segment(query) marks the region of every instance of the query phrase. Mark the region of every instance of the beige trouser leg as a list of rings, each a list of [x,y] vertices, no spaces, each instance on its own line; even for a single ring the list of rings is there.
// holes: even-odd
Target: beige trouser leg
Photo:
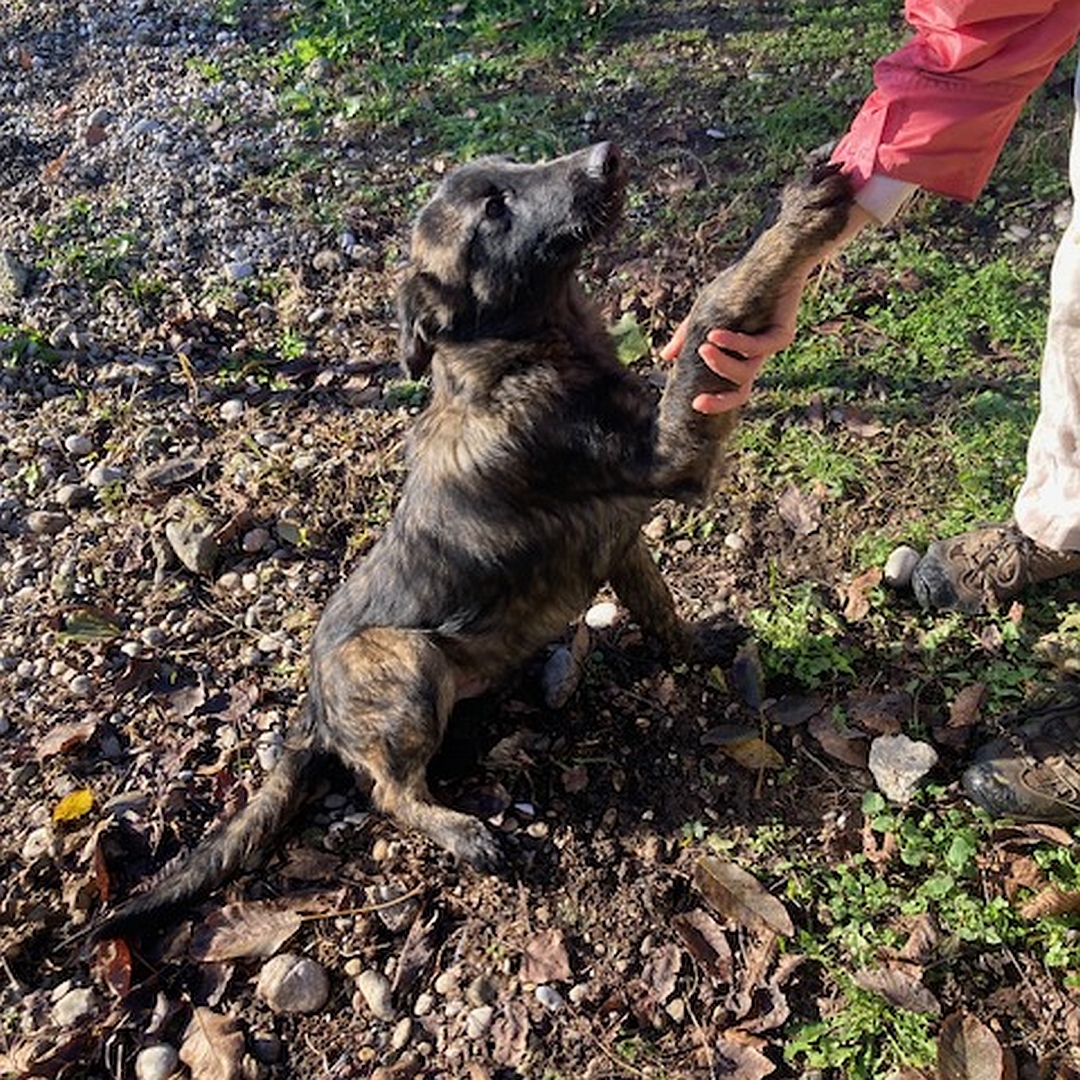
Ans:
[[[1016,500],[1014,512],[1018,526],[1025,534],[1047,548],[1059,551],[1080,550],[1080,71],[1077,77],[1077,113],[1074,119],[1070,157],[1070,179],[1073,196],[1073,216],[1057,249],[1051,273],[1050,309],[1040,379],[1040,412],[1028,444],[1027,474]]]

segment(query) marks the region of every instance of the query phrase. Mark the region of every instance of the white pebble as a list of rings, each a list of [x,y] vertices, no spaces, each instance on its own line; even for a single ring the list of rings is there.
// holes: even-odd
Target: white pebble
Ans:
[[[167,1080],[176,1072],[179,1062],[179,1057],[175,1048],[165,1043],[158,1043],[146,1047],[136,1056],[134,1069],[137,1080]]]
[[[245,402],[241,399],[230,399],[222,403],[219,409],[219,415],[222,420],[227,423],[234,423],[242,417],[246,408]]]
[[[587,626],[597,630],[610,628],[615,624],[618,614],[617,605],[611,602],[601,602],[594,605],[587,610],[584,619]]]
[[[310,958],[289,953],[285,953],[271,958],[260,972],[255,991],[276,1013],[310,1013],[321,1009],[327,1002],[330,990],[328,977],[322,966]]]
[[[94,448],[93,441],[85,435],[76,433],[70,435],[65,438],[64,443],[65,450],[71,455],[75,457],[82,457],[92,452]]]
[[[391,1037],[390,1046],[395,1051],[401,1051],[409,1042],[412,1035],[412,1022],[410,1018],[406,1016],[401,1019],[395,1027]]]
[[[491,1029],[494,1017],[494,1008],[488,1004],[470,1010],[466,1017],[466,1037],[472,1040],[477,1040],[485,1038]]]
[[[883,578],[886,585],[896,589],[905,589],[910,586],[913,571],[920,560],[920,553],[908,545],[901,545],[891,553],[884,567]]]
[[[535,996],[539,1003],[550,1011],[555,1012],[561,1010],[565,1006],[565,1002],[562,996],[555,988],[545,984],[536,987],[535,992]]]
[[[388,1022],[396,1019],[396,1010],[394,1009],[389,981],[379,972],[373,969],[368,969],[360,974],[356,980],[357,988],[368,1008],[377,1019]]]
[[[98,1000],[95,991],[91,988],[76,988],[70,990],[52,1006],[52,1017],[57,1026],[64,1028],[73,1026],[93,1013],[97,1007]]]

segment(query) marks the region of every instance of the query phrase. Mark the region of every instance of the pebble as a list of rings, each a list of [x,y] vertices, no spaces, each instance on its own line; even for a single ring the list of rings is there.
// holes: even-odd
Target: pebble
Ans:
[[[600,602],[590,607],[586,612],[584,618],[585,624],[592,629],[598,630],[607,629],[613,626],[617,620],[618,614],[618,608],[616,604],[611,602]]]
[[[425,991],[420,993],[415,1000],[413,1008],[413,1013],[416,1017],[421,1018],[430,1014],[435,1006],[435,1000],[432,994]]]
[[[52,1018],[58,1027],[65,1028],[73,1026],[92,1014],[97,1008],[98,1000],[96,992],[91,988],[75,988],[66,992],[52,1007]]]
[[[230,399],[221,404],[219,411],[219,415],[222,420],[227,423],[234,423],[242,418],[246,409],[246,403],[241,399]]]
[[[212,533],[212,528],[208,523],[191,520],[168,522],[165,527],[165,534],[170,546],[182,564],[191,572],[200,575],[211,575],[219,554],[219,545]]]
[[[19,298],[25,296],[28,290],[30,278],[30,272],[14,254],[3,249],[0,253],[0,297],[8,296],[14,298]]]
[[[76,509],[90,504],[93,500],[93,492],[91,488],[80,484],[68,483],[60,486],[56,492],[56,500],[59,505],[67,509]]]
[[[273,1032],[256,1032],[251,1038],[251,1053],[257,1062],[267,1065],[274,1065],[281,1059],[282,1051],[282,1039]]]
[[[724,546],[729,550],[737,554],[745,551],[747,547],[747,543],[744,537],[738,532],[730,532],[724,538]]]
[[[327,1002],[330,991],[329,980],[324,968],[313,959],[295,954],[285,953],[273,957],[262,968],[256,986],[256,992],[275,1013],[310,1013],[321,1009]]]
[[[386,977],[374,969],[367,969],[356,978],[356,985],[368,1008],[377,1019],[387,1022],[394,1020],[397,1014],[393,1004],[390,985]]]
[[[410,1041],[412,1034],[412,1020],[407,1016],[401,1019],[394,1028],[390,1041],[391,1049],[395,1051],[401,1051]]]
[[[921,557],[918,551],[907,545],[902,545],[894,549],[886,562],[883,573],[883,579],[886,585],[896,589],[907,589],[910,585],[913,572]]]
[[[476,1007],[493,1004],[497,997],[497,988],[490,978],[485,975],[479,975],[469,985],[466,991],[466,1000],[470,1006]]]
[[[91,469],[87,475],[87,484],[96,489],[100,489],[110,484],[123,480],[126,474],[122,469],[102,464],[98,464]]]
[[[881,793],[892,802],[905,805],[910,801],[922,780],[938,762],[938,754],[930,744],[914,740],[903,734],[878,736],[870,745],[868,766]]]
[[[26,837],[20,854],[25,862],[32,863],[42,856],[54,854],[58,848],[56,837],[51,827],[46,824],[33,829]]]
[[[267,529],[260,527],[256,527],[245,533],[241,541],[242,550],[248,554],[253,554],[263,550],[271,543],[271,535]]]
[[[94,684],[93,680],[89,675],[83,674],[76,674],[70,681],[68,685],[70,692],[78,697],[88,697],[92,695],[94,691]]]
[[[558,1011],[565,1007],[565,1001],[560,993],[555,988],[545,984],[537,986],[534,993],[537,1001],[547,1009],[553,1012]]]
[[[465,1031],[466,1037],[472,1040],[484,1039],[490,1031],[494,1017],[494,1010],[492,1006],[484,1005],[470,1010],[466,1016],[466,1026]]]
[[[135,1060],[134,1070],[137,1080],[168,1080],[176,1071],[179,1064],[179,1056],[175,1048],[165,1043],[158,1043],[146,1047],[139,1052]]]
[[[224,268],[224,272],[227,279],[233,283],[240,283],[252,277],[255,272],[255,268],[250,262],[244,261],[235,261],[227,264]]]
[[[76,433],[67,436],[64,441],[64,447],[68,454],[75,457],[82,457],[91,453],[94,449],[94,442],[87,436],[80,433]]]
[[[284,747],[284,737],[278,729],[261,733],[256,744],[256,756],[261,768],[267,772],[271,771],[281,759]]]
[[[27,516],[27,526],[34,535],[55,535],[61,532],[71,524],[71,520],[66,513],[55,511],[38,510],[30,512]]]

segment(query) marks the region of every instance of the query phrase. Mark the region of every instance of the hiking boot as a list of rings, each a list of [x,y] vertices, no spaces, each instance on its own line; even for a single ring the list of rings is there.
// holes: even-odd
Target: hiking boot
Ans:
[[[1080,821],[1080,688],[1071,687],[1065,692],[1061,692],[1053,702],[1034,713],[1014,731],[983,746],[962,776],[963,786],[971,801],[996,817],[1065,824]]]
[[[923,608],[953,610],[971,614],[981,611],[988,603],[1006,603],[1016,598],[1030,585],[1080,570],[1080,552],[1055,552],[1043,547],[1023,534],[1013,522],[991,525],[947,539],[933,542],[914,570],[911,582],[917,601]]]

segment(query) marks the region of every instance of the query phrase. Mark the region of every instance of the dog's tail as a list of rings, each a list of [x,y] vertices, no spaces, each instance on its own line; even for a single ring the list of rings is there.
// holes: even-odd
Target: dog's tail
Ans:
[[[271,842],[307,797],[312,763],[317,755],[313,737],[309,703],[304,708],[304,715],[286,742],[285,753],[251,801],[190,853],[166,869],[148,888],[127,900],[105,916],[91,932],[95,940],[141,935],[146,931],[160,925],[170,916],[244,870],[252,869],[260,863]]]

